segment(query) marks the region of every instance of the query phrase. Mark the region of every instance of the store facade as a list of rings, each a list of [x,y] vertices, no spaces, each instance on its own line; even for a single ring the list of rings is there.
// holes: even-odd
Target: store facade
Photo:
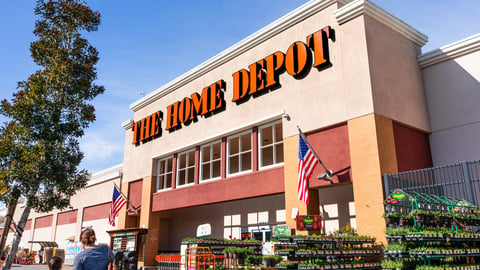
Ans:
[[[154,254],[177,251],[182,238],[195,236],[198,225],[209,223],[212,227],[211,237],[240,238],[243,233],[271,230],[272,226],[285,224],[295,228],[295,214],[323,214],[325,232],[336,230],[349,224],[363,234],[375,236],[381,241],[384,233],[382,174],[432,166],[428,139],[429,125],[422,76],[417,58],[427,37],[368,1],[356,1],[346,4],[342,1],[312,1],[267,26],[168,84],[132,104],[133,119],[123,123],[126,134],[122,189],[125,194],[142,194],[140,216],[131,216],[124,211],[120,216],[120,228],[137,227],[147,228],[145,264],[153,264]],[[333,184],[315,178],[324,170],[318,165],[310,181],[310,202],[307,206],[297,198],[298,127],[307,135],[307,139],[329,169],[340,174],[333,176]]]
[[[480,34],[422,55],[420,50],[428,38],[424,35],[369,1],[320,0],[307,3],[131,105],[133,117],[122,124],[126,133],[124,163],[92,175],[87,188],[71,198],[72,209],[47,213],[31,213],[22,240],[25,247],[35,250],[40,248],[28,241],[56,241],[64,249],[68,240],[77,241],[82,228],[93,226],[101,243],[110,243],[108,232],[139,230],[147,233],[142,239],[139,265],[155,265],[155,254],[179,252],[181,239],[196,236],[199,225],[210,224],[212,237],[269,239],[274,226],[287,225],[297,233],[295,221],[295,215],[322,215],[322,233],[328,233],[351,225],[359,234],[370,235],[385,243],[382,175],[470,160],[480,159],[478,142],[480,111],[476,103],[480,96],[480,73],[477,64],[480,60]],[[316,166],[309,183],[309,204],[302,203],[297,197],[298,140],[299,128],[304,132],[308,140],[327,168],[335,173],[331,183],[316,178],[325,171],[321,166]],[[107,224],[113,184],[119,185],[131,204],[120,211],[115,227]],[[21,210],[20,203],[13,219],[18,220]],[[14,235],[10,232],[7,243],[11,243]]]

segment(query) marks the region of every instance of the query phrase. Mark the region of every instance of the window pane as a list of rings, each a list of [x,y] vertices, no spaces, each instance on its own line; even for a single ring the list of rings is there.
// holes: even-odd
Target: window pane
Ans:
[[[203,164],[202,167],[202,180],[209,179],[210,177],[210,163],[206,163],[208,164]]]
[[[242,152],[251,149],[251,134],[249,133],[241,136],[241,150]]]
[[[235,154],[239,152],[239,138],[237,137],[233,138],[232,137],[229,141],[229,153],[230,155]]]
[[[215,178],[220,177],[221,167],[221,161],[217,161],[213,162],[212,174],[212,178]]]
[[[239,172],[239,165],[238,167],[239,161],[239,157],[237,156],[233,156],[229,158],[229,173],[231,174]]]
[[[179,155],[179,166],[180,170],[181,168],[185,168],[186,166],[186,159],[187,155],[186,154],[183,154]]]
[[[167,164],[167,170],[168,172],[172,172],[173,170],[173,158],[169,158]]]
[[[189,168],[187,172],[187,178],[188,176],[187,183],[194,183],[194,173],[195,169],[193,168]]]
[[[220,159],[221,155],[221,143],[219,143],[221,142],[217,143],[212,146],[213,150],[213,155],[212,159],[214,160],[215,159]]]
[[[185,183],[185,170],[182,170],[177,173],[179,173],[178,178],[178,185],[184,185]]]
[[[269,127],[261,129],[261,146],[268,145],[273,143],[273,140],[272,127]]]
[[[211,148],[210,146],[206,146],[202,148],[202,163],[205,162],[206,162],[211,160],[210,153]]]
[[[159,164],[159,174],[161,174],[165,173],[165,161],[163,160],[164,161],[160,161]]]
[[[190,151],[192,152],[188,152],[188,165],[186,166],[195,166],[195,151]]]
[[[249,152],[241,155],[242,160],[241,163],[242,168],[241,169],[242,171],[249,170],[251,169],[251,165],[252,161],[251,160],[251,152]]]
[[[284,162],[283,147],[283,143],[279,144],[278,143],[275,147],[275,157],[276,163],[280,163]]]
[[[262,148],[262,166],[268,166],[273,164],[273,146],[270,146]]]
[[[274,128],[275,128],[275,142],[278,142],[283,141],[283,134],[282,127],[281,123],[277,124],[276,124]]]
[[[172,186],[172,174],[170,173],[171,174],[167,174],[166,179],[166,183],[165,188],[171,188]]]

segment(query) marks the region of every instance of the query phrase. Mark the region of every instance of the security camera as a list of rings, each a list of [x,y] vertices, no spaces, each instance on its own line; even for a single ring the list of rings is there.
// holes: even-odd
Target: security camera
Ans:
[[[282,118],[284,118],[288,121],[290,121],[290,118],[289,113],[288,115],[285,111],[282,115]]]

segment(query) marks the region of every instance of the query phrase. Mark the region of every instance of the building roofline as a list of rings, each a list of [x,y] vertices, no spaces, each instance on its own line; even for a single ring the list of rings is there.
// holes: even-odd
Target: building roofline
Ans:
[[[431,51],[425,53],[419,56],[418,59],[421,68],[426,68],[433,65],[446,61],[457,58],[461,56],[475,52],[480,50],[480,33],[479,33],[466,38]]]
[[[136,101],[130,105],[130,109],[135,112],[145,107],[166,95],[207,73],[243,53],[255,47],[274,36],[307,18],[335,3],[344,4],[349,0],[313,0],[308,2],[266,26],[208,60],[173,80],[142,98]]]
[[[391,29],[397,32],[421,47],[429,40],[427,36],[396,17],[368,0],[355,0],[334,12],[335,17],[340,25],[345,23],[361,15],[366,15],[385,25]]]
[[[96,173],[92,174],[87,184],[87,186],[95,185],[104,182],[123,176],[122,175],[123,164],[119,164],[101,171]]]

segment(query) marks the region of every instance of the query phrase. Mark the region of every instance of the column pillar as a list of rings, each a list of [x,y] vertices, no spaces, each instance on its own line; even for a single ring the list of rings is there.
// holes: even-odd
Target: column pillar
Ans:
[[[369,235],[377,238],[379,242],[386,243],[385,234],[386,225],[382,216],[384,212],[383,199],[383,180],[382,175],[385,173],[393,173],[398,171],[393,130],[393,124],[391,119],[378,115],[371,114],[354,119],[348,121],[348,128],[350,151],[352,175],[353,189],[355,204],[357,229],[358,234]]]
[[[144,266],[152,266],[156,265],[155,259],[155,255],[157,255],[158,245],[159,238],[158,240],[160,225],[160,220],[159,213],[152,213],[152,195],[155,188],[155,176],[150,176],[144,178],[142,182],[142,199],[140,215],[140,227],[148,229],[148,232],[146,236]]]

